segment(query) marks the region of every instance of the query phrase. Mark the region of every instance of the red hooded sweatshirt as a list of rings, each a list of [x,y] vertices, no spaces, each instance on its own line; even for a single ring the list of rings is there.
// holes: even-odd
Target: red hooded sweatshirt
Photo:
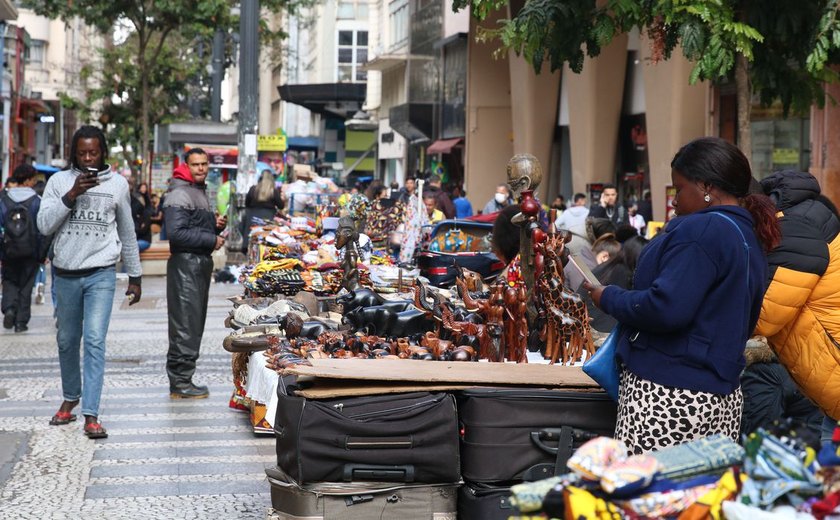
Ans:
[[[173,174],[173,178],[183,180],[191,183],[195,182],[187,164],[182,162],[174,169]]]

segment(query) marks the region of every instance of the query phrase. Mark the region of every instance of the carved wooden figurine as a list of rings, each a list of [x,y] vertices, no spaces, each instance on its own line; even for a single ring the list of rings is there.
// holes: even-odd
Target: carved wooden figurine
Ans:
[[[586,305],[579,295],[567,290],[563,283],[563,271],[561,257],[567,238],[564,234],[552,234],[547,236],[541,247],[545,263],[545,269],[538,282],[541,301],[543,305],[546,321],[543,336],[546,342],[546,357],[550,359],[552,364],[559,360],[564,364],[572,363],[580,359],[584,345],[590,352],[593,344]]]

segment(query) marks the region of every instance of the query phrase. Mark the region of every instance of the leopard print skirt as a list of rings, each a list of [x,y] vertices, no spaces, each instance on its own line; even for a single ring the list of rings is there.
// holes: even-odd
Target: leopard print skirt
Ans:
[[[682,389],[664,386],[641,378],[624,368],[621,375],[615,438],[624,442],[628,449],[628,454],[639,454],[664,448],[719,433],[726,435],[738,442],[743,402],[743,395],[740,388],[728,395],[723,395]]]

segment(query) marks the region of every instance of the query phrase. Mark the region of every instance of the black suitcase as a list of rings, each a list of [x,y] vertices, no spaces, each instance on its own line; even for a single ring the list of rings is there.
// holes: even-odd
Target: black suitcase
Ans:
[[[566,462],[576,448],[588,440],[600,436],[613,436],[616,418],[616,404],[605,392],[591,392],[533,389],[494,389],[489,388],[460,391],[458,400],[459,418],[462,438],[461,442],[462,472],[464,480],[483,483],[506,483],[538,480],[565,473]]]
[[[519,515],[518,511],[511,503],[510,487],[503,486],[499,487],[476,483],[467,482],[459,489],[458,506],[458,520],[507,520],[511,517]]]
[[[380,483],[319,483],[301,487],[276,468],[267,468],[266,472],[270,485],[273,514],[269,517],[275,520],[367,520],[371,519],[408,520],[456,520],[458,493],[458,484],[417,484],[413,485]]]
[[[315,400],[309,400],[295,395],[295,378],[281,377],[278,386],[278,406],[274,425],[278,466],[298,484],[322,481],[334,482],[379,481],[410,483],[451,483],[460,481],[459,435],[455,399],[451,394],[420,392]]]

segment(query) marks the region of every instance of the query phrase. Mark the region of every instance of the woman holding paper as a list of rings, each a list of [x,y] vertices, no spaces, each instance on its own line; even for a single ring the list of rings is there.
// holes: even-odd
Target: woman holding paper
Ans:
[[[626,444],[630,453],[643,453],[718,433],[738,439],[743,399],[738,379],[745,364],[743,351],[758,319],[767,278],[766,252],[777,245],[780,235],[772,203],[767,196],[749,193],[752,177],[748,159],[734,146],[718,138],[700,138],[683,146],[671,161],[673,186],[678,190],[673,204],[678,216],[643,250],[636,268],[633,290],[584,284],[595,304],[617,319],[621,327],[616,353],[621,370],[616,437]]]

